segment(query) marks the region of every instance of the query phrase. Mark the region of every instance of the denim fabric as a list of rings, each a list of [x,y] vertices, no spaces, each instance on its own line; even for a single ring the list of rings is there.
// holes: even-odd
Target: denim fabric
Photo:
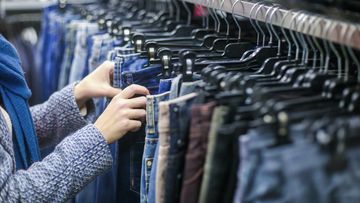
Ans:
[[[43,88],[43,94],[45,98],[48,98],[53,92],[57,90],[58,86],[58,80],[60,72],[61,64],[63,59],[65,48],[64,38],[66,30],[66,24],[71,20],[75,18],[75,16],[71,14],[67,13],[63,14],[58,11],[54,11],[49,14],[49,28],[48,39],[49,41],[48,46],[46,49],[45,57],[46,59],[43,63],[43,85],[47,88]]]
[[[148,197],[147,199],[149,203],[151,203],[155,202],[156,194],[156,175],[159,151],[159,143],[158,143],[155,150],[153,163],[150,174],[149,183]],[[161,94],[170,91],[170,90],[172,79],[162,79],[164,80],[160,80],[159,89],[159,94]],[[158,124],[157,127],[158,128],[159,128]]]
[[[215,102],[211,102],[206,104],[193,105],[191,109],[191,123],[189,135],[189,141],[188,146],[186,151],[183,180],[182,185],[180,203],[197,203],[200,191],[200,186],[202,178],[203,172],[203,167],[205,162],[205,158],[208,142],[208,135],[210,128],[212,114],[216,104]]]
[[[132,84],[137,84],[142,86],[146,86],[148,90],[149,90],[151,94],[157,93],[159,88],[159,78],[157,77],[161,72],[161,67],[159,66],[155,66],[153,67],[149,67],[136,71],[126,71],[122,72],[121,79],[121,88],[123,89],[128,86]],[[147,61],[143,60],[139,60],[134,63],[137,66],[142,67]]]
[[[140,187],[141,179],[142,157],[144,149],[145,133],[145,129],[143,126],[139,132],[129,133],[122,139],[118,142],[118,171],[117,202],[140,202]],[[132,84],[140,84],[150,89],[156,88],[156,92],[159,84],[158,80],[154,82],[154,78],[148,76],[160,68],[158,67],[151,67],[142,69],[147,60],[138,58],[138,54],[132,54],[119,57],[119,61],[117,62],[117,66],[114,72],[114,84],[120,85],[120,88],[124,88]],[[143,77],[145,75],[148,77]]]
[[[172,78],[168,79],[160,79],[159,85],[159,89],[158,94],[161,94],[165,92],[170,91],[171,86],[172,82]]]
[[[298,202],[317,202],[321,203],[326,202],[339,202],[334,199],[328,199],[333,196],[328,189],[328,187],[331,183],[328,178],[329,178],[325,171],[325,165],[328,159],[327,155],[321,152],[318,148],[318,146],[314,146],[313,144],[304,145],[295,152],[288,151],[282,153],[283,161],[285,175],[285,188],[289,188],[284,191],[285,199],[291,202],[297,203]],[[290,188],[297,188],[294,190],[290,191]],[[324,194],[326,195],[319,195]]]
[[[82,21],[80,20],[73,20],[66,28],[67,32],[65,34],[65,40],[66,44],[65,53],[62,63],[59,78],[58,88],[59,90],[66,86],[68,83],[69,76],[72,63],[74,57],[74,53],[76,44],[76,40],[77,24]]]
[[[162,118],[161,117],[159,126],[164,119],[168,124],[168,130],[163,133],[160,132],[160,142],[158,164],[156,179],[157,179],[156,186],[156,202],[178,202],[180,197],[180,192],[182,180],[182,172],[187,142],[187,137],[188,133],[190,108],[193,104],[197,96],[196,92],[167,102],[162,102],[160,108],[161,110],[161,106],[168,106],[168,117]]]
[[[70,72],[69,79],[69,83],[71,83],[82,79],[83,75],[84,69],[86,69],[87,63],[86,56],[87,58],[87,41],[86,41],[88,37],[98,32],[98,25],[95,23],[94,23],[83,22],[79,23],[77,32],[76,37],[76,41],[75,52],[73,61]]]
[[[52,6],[45,7],[43,10],[43,16],[41,20],[41,28],[42,32],[40,34],[39,41],[37,45],[36,56],[35,60],[36,66],[36,67],[40,69],[39,73],[41,74],[41,78],[45,77],[43,76],[47,60],[47,54],[49,50],[50,41],[49,37],[50,27],[50,21],[49,14],[55,11],[58,7],[57,5],[50,5]],[[40,80],[39,82],[38,80],[38,85],[35,87],[37,88],[32,90],[35,91],[40,92],[39,100],[40,104],[46,100],[44,93],[45,93],[43,88],[45,84],[44,81]]]
[[[237,174],[237,186],[236,191],[233,202],[236,203],[244,202],[248,194],[251,189],[251,184],[254,182],[255,176],[259,168],[261,150],[268,146],[271,146],[274,142],[273,136],[268,133],[272,131],[268,129],[259,130],[261,129],[250,129],[247,134],[240,137],[239,140],[239,163],[240,167]]]
[[[182,77],[182,75],[179,75],[174,78],[173,78],[170,91],[170,99],[174,99],[179,97],[180,93],[180,89]]]
[[[128,55],[116,56],[114,60],[115,64],[115,66],[113,76],[113,86],[116,87],[121,88],[122,85],[121,78],[122,73],[126,71],[135,71],[141,69],[141,67],[137,66],[129,66],[133,63],[138,59],[139,55],[140,54],[132,54]]]
[[[169,100],[169,92],[164,93],[159,95],[153,95],[147,96],[147,103],[146,107],[147,111],[146,120],[146,134],[144,150],[142,161],[141,178],[141,202],[145,203],[148,202],[148,196],[150,176],[154,161],[154,157],[156,148],[158,141],[159,135],[158,128],[159,110],[158,106],[160,102]]]
[[[89,73],[92,72],[107,59],[108,54],[112,49],[114,45],[114,41],[109,34],[102,34],[101,33],[91,36],[92,44],[92,45],[88,62],[88,69],[87,69]],[[95,97],[94,102],[96,109],[96,115],[98,116],[102,113],[105,108],[106,100],[106,98],[96,98]]]
[[[217,149],[220,147],[227,147],[225,146],[217,145],[219,140],[219,135],[217,131],[221,125],[225,122],[225,117],[228,113],[230,107],[224,106],[217,106],[214,110],[212,117],[211,124],[208,141],[208,147],[205,162],[203,179],[202,180],[199,201],[201,203],[216,201],[216,199],[212,200],[212,195],[213,183],[216,172],[216,165],[218,160],[216,158]]]
[[[114,41],[109,34],[100,34],[92,36],[93,45],[91,48],[91,56],[89,57],[88,64],[88,71],[91,72],[93,71],[100,65],[108,58],[108,54],[114,47]]]
[[[197,85],[201,83],[203,81],[199,80],[198,81],[190,82],[182,82],[181,85],[180,92],[180,96],[184,96],[184,95],[192,93],[196,91]]]

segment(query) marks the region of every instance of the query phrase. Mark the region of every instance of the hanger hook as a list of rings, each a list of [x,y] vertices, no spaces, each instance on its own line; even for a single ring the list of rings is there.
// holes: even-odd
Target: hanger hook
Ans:
[[[324,67],[324,60],[325,56],[323,46],[320,45],[320,43],[315,34],[317,33],[315,32],[317,27],[320,27],[320,33],[323,33],[323,26],[319,26],[321,21],[321,18],[317,18],[316,14],[314,17],[314,22],[315,23],[311,24],[310,33],[312,33],[312,38],[314,42],[316,47],[319,52],[320,66],[319,64],[320,69],[323,69]],[[316,62],[314,62],[314,64],[313,68],[316,68]]]
[[[351,42],[351,40],[356,31],[360,28],[356,25],[357,26],[351,26],[352,30],[353,31],[349,31],[347,36],[346,43],[348,46],[347,45],[348,51],[349,53],[351,58],[355,64],[357,68],[358,72],[357,70],[358,75],[357,78],[358,83],[360,80],[360,62],[355,53],[354,52],[353,48],[350,46]]]
[[[260,11],[261,11],[265,4],[262,2],[258,8],[257,8],[254,16],[256,25],[258,26],[259,30],[262,35],[262,46],[265,46],[266,36],[266,35],[259,22],[258,17],[259,19],[258,15]]]
[[[270,47],[273,43],[273,34],[269,24],[271,24],[267,21],[269,20],[268,16],[269,18],[269,13],[273,13],[271,12],[273,8],[274,10],[275,6],[273,5],[272,6],[268,8],[265,14],[265,25],[269,33],[269,41],[268,43]],[[270,17],[273,17],[271,14]]]
[[[344,59],[344,80],[347,82],[349,78],[349,65],[350,67],[349,54],[347,52],[345,45],[346,43],[346,34],[349,29],[349,25],[347,23],[344,27],[343,25],[342,28],[340,38],[342,42],[345,42],[340,45],[342,53],[343,53]]]
[[[328,40],[329,46],[336,56],[337,60],[338,76],[339,80],[341,77],[342,65],[341,56],[338,51],[333,42],[330,42],[330,40]],[[327,39],[329,39],[329,33],[333,33],[329,31],[332,30],[332,31],[337,27],[338,23],[334,20],[328,19],[328,25],[326,31],[326,35]],[[327,65],[329,66],[329,61]]]
[[[281,40],[279,35],[278,32],[277,33],[274,26],[271,22],[270,24],[271,30],[272,30],[277,39],[278,43],[278,51],[277,55],[280,56],[281,54]],[[272,22],[274,15],[279,9],[279,8],[277,5],[273,10],[270,17],[270,21]]]
[[[208,10],[209,14],[214,23],[214,29],[216,32],[217,28],[217,22],[212,9],[211,8],[211,0],[205,0],[207,1],[207,5],[206,3]],[[209,19],[210,21],[210,18]]]
[[[180,7],[178,1],[176,0],[172,0],[173,4],[174,3],[176,10],[175,8],[176,12],[176,21],[180,21],[181,15]]]
[[[221,16],[222,16],[225,21],[227,27],[225,28],[227,28],[226,31],[226,36],[229,36],[230,34],[230,24],[227,19],[227,15],[226,12],[222,11],[223,9],[223,5],[224,7],[225,0],[222,0],[220,7]]]
[[[288,10],[282,18],[281,22],[281,26],[280,27],[283,34],[288,45],[288,56],[289,60],[291,58],[292,50],[292,45],[290,41],[290,39],[285,30],[284,25],[286,19],[289,15],[291,12],[291,10]]]
[[[304,35],[301,33],[303,27],[300,26],[304,25],[301,23],[303,22],[302,20],[304,15],[302,11],[299,11],[297,17],[295,19],[295,25],[294,30],[296,31],[295,35],[298,40],[301,43],[299,44],[302,48],[302,51],[301,64],[305,66],[305,60],[307,53],[307,45],[305,41]],[[299,22],[296,21],[299,20]],[[299,31],[300,29],[301,31]]]
[[[330,44],[326,38],[330,25],[326,20],[324,20],[325,26],[323,30],[322,34],[321,34],[323,39],[322,39],[325,49],[326,56],[325,57],[324,71],[327,72],[329,68],[330,60],[331,51],[330,48]]]
[[[296,20],[295,20],[299,14],[299,12],[295,12],[295,13],[291,18],[289,28],[290,34],[294,42],[296,47],[296,51],[295,58],[296,61],[299,60],[300,47],[299,43],[296,38],[294,33],[296,32],[292,30],[294,23],[296,27]]]
[[[187,25],[190,26],[191,24],[192,18],[192,14],[190,9],[187,4],[184,0],[182,0],[182,3],[187,13]]]
[[[221,30],[221,23],[216,11],[214,8],[216,8],[214,1],[215,0],[212,0],[211,4],[212,10],[214,14],[215,19],[217,23],[216,22],[216,26],[217,24],[216,29],[219,34]]]
[[[242,31],[240,24],[237,20],[234,13],[235,7],[238,2],[240,2],[240,3],[242,7],[242,12],[244,12],[244,6],[242,1],[240,0],[236,0],[234,4],[232,6],[232,14],[233,20],[234,20],[236,25],[238,28],[238,40],[240,43]]]
[[[256,43],[258,47],[260,44],[260,34],[258,29],[253,21],[252,16],[252,15],[254,8],[260,4],[260,2],[258,2],[254,4],[250,10],[250,12],[249,16],[250,22],[253,27],[255,30],[257,34],[257,43]]]
[[[316,65],[317,57],[317,53],[315,45],[310,36],[311,26],[314,23],[315,19],[316,18],[312,18],[311,15],[306,15],[306,17],[304,19],[303,23],[307,25],[306,27],[304,24],[304,32],[307,34],[305,35],[309,45],[310,45],[311,49],[311,50],[313,53],[313,63],[312,67],[315,67]],[[306,61],[307,64],[309,56],[308,54]],[[308,18],[309,19],[308,23],[306,23]],[[306,28],[306,32],[305,30]]]

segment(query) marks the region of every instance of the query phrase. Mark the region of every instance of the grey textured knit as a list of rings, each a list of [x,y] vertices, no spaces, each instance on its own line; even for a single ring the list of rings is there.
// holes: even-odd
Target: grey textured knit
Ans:
[[[31,108],[36,130],[41,147],[56,143],[62,140],[57,146],[53,152],[42,160],[31,165],[29,169],[16,171],[12,139],[2,115],[0,115],[0,202],[63,202],[72,197],[88,183],[98,175],[104,173],[112,164],[112,159],[108,145],[101,134],[92,124],[88,124],[93,117],[93,113],[89,113],[86,118],[81,116],[75,100],[73,92],[74,84],[52,95],[48,101],[40,105]]]

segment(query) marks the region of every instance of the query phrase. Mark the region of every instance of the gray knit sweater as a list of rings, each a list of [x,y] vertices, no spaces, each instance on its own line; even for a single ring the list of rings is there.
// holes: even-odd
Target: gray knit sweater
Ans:
[[[73,91],[74,85],[71,85],[52,95],[48,101],[43,104],[32,107],[31,110],[40,146],[43,147],[60,142],[52,153],[39,162],[32,164],[30,168],[26,170],[15,170],[15,163],[13,147],[13,143],[6,124],[2,115],[0,115],[0,202],[63,202],[72,197],[88,183],[98,175],[106,171],[112,164],[112,159],[109,148],[100,132],[91,124],[88,124],[93,117],[93,113],[89,113],[85,118],[81,116],[74,97]],[[74,133],[67,137],[70,133]]]

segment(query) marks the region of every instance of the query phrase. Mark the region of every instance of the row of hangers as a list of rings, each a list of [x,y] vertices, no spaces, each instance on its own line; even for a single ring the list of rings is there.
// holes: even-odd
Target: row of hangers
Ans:
[[[155,12],[146,5],[147,10],[138,7],[138,3],[123,1],[110,7],[104,6],[99,10],[98,6],[78,7],[76,12],[80,11],[84,17],[91,21],[97,22],[101,28],[115,37],[123,38],[125,43],[132,43],[141,58],[149,59],[149,65],[162,64],[162,71],[159,78],[169,78],[181,73],[184,82],[193,81],[193,75],[200,72],[205,85],[202,88],[205,93],[205,100],[211,100],[215,98],[221,103],[229,105],[234,109],[229,119],[233,122],[247,121],[248,125],[252,127],[264,125],[271,125],[276,133],[276,146],[292,143],[289,133],[289,126],[304,119],[331,118],[356,115],[360,114],[360,63],[354,50],[348,45],[355,32],[354,27],[341,24],[339,20],[329,18],[324,20],[306,11],[294,10],[288,10],[282,17],[282,26],[275,26],[272,22],[275,16],[280,14],[281,5],[264,2],[254,2],[249,17],[237,16],[234,12],[236,5],[244,8],[242,0],[231,1],[232,7],[232,14],[221,11],[226,0],[221,1],[219,10],[213,8],[216,0],[204,0],[203,5],[208,5],[208,16],[204,16],[200,26],[192,24],[190,7],[183,1],[171,0],[164,3],[169,12],[163,11]],[[327,40],[332,32],[340,27],[343,44],[336,44]],[[336,146],[350,140],[358,142],[358,136],[348,135],[347,139],[338,139],[336,130],[328,140],[336,140]],[[314,37],[312,34],[321,23],[321,38]],[[259,13],[264,12],[265,7],[265,23],[257,20]],[[291,22],[290,29],[285,29],[283,25],[287,19]],[[332,165],[340,166],[338,157]],[[181,11],[185,11],[187,18],[183,20]],[[341,164],[345,163],[342,158]],[[294,30],[304,30],[299,32]]]

